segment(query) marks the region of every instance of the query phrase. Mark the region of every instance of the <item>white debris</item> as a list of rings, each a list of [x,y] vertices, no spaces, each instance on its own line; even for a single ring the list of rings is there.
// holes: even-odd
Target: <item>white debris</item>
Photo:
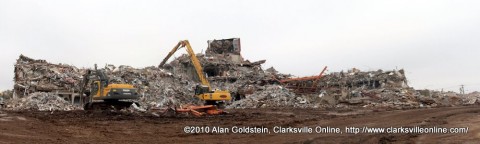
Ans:
[[[26,97],[19,99],[13,99],[6,102],[6,109],[15,110],[30,110],[49,111],[64,111],[77,110],[82,109],[78,106],[75,106],[58,96],[54,94],[50,93],[36,92],[38,93],[33,93],[29,95]]]

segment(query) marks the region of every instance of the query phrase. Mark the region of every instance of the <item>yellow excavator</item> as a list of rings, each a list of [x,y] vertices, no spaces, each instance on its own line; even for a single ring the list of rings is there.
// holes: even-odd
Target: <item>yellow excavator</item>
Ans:
[[[97,65],[95,64],[95,70],[87,70],[83,77],[83,81],[81,82],[80,93],[82,96],[81,103],[84,107],[84,110],[99,110],[115,109],[117,110],[130,107],[134,103],[138,106],[137,101],[139,97],[139,94],[137,90],[133,85],[129,84],[110,84],[107,76],[103,70],[97,69]],[[89,84],[91,86],[88,88]]]
[[[195,96],[206,103],[202,106],[189,106],[178,109],[175,110],[178,112],[190,112],[195,115],[200,116],[206,114],[214,115],[217,114],[221,114],[226,113],[222,110],[219,110],[218,107],[220,107],[227,101],[231,101],[231,93],[227,90],[212,90],[209,82],[206,77],[202,67],[191,46],[188,40],[183,40],[178,42],[178,43],[169,53],[163,60],[159,66],[161,69],[165,65],[166,61],[177,51],[182,48],[186,48],[187,52],[199,78],[201,83],[195,87]]]

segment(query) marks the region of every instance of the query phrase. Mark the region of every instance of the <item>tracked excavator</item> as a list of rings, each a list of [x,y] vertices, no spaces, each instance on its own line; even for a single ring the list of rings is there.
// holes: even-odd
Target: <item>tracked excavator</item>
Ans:
[[[113,84],[109,83],[109,80],[103,69],[97,69],[97,65],[95,64],[95,70],[87,70],[85,74],[83,75],[83,79],[81,83],[80,92],[82,96],[81,103],[84,107],[84,110],[112,110],[110,109],[118,110],[130,107],[132,104],[136,104],[138,107],[138,102],[139,94],[134,86],[129,84]]]
[[[212,115],[225,114],[226,112],[220,109],[226,101],[231,101],[231,93],[227,90],[213,90],[209,82],[206,77],[202,67],[191,46],[188,40],[183,40],[178,42],[178,43],[168,54],[163,60],[159,66],[161,69],[165,65],[166,61],[176,52],[181,48],[185,48],[196,71],[196,73],[201,83],[195,87],[195,96],[201,100],[205,102],[205,104],[201,106],[191,105],[174,109],[177,112],[188,112],[193,114],[197,116],[208,115]]]

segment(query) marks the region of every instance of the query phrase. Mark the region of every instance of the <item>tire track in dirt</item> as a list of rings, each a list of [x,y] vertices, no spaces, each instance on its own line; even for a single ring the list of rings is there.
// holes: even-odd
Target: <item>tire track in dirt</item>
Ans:
[[[438,141],[443,142],[449,142],[478,141],[480,137],[480,127],[475,125],[480,123],[480,107],[471,106],[469,107],[449,107],[426,109],[398,110],[389,111],[369,110],[362,109],[356,110],[335,110],[277,108],[279,109],[244,109],[230,110],[231,115],[198,118],[186,116],[166,117],[157,117],[147,114],[136,114],[120,112],[87,112],[81,111],[59,112],[36,112],[32,111],[8,112],[8,116],[17,117],[22,117],[27,120],[19,120],[0,122],[0,128],[4,134],[0,136],[0,142],[13,143],[171,143],[175,142],[192,143],[220,143],[224,142],[241,143],[334,143],[342,142],[347,143],[402,143]],[[426,127],[434,126],[449,127],[470,126],[470,132],[462,135],[446,134],[325,134],[234,134],[187,134],[182,131],[185,126],[219,126],[223,127],[242,126],[262,126],[272,128],[273,126],[292,127],[303,127],[328,126],[341,128],[343,132],[345,127],[350,126],[388,127],[417,126]]]

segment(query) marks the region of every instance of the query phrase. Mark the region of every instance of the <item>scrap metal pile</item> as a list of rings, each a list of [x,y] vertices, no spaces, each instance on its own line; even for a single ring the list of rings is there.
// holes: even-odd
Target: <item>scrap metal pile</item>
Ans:
[[[477,103],[478,94],[467,97],[461,97],[454,93],[435,92],[427,90],[419,91],[408,86],[404,70],[376,71],[363,72],[357,69],[352,69],[346,72],[333,72],[325,75],[315,83],[313,93],[299,93],[291,89],[279,80],[290,79],[291,75],[278,73],[273,67],[266,70],[262,69],[261,64],[265,63],[265,59],[253,63],[241,57],[239,39],[210,40],[206,53],[197,55],[212,86],[216,88],[230,90],[234,98],[232,102],[227,103],[227,108],[295,107],[303,108],[342,107],[388,107],[400,109],[405,108],[431,107],[470,104]],[[188,55],[183,55],[173,60],[162,68],[155,67],[137,68],[126,66],[105,65],[104,69],[112,83],[126,83],[134,85],[141,95],[140,106],[145,109],[186,104],[202,104],[194,96],[194,88],[199,81]],[[79,84],[85,69],[63,64],[52,64],[42,60],[37,60],[21,55],[15,65],[14,94],[19,100],[9,100],[7,106],[12,109],[67,110],[77,109],[72,104],[60,98],[53,98],[58,91],[80,92]],[[300,83],[310,84],[314,83],[310,79]]]

